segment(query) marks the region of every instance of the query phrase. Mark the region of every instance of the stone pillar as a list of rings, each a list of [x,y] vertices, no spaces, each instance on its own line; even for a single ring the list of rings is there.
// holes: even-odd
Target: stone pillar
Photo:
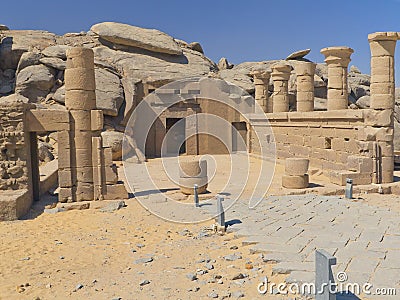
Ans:
[[[292,68],[290,65],[283,63],[277,63],[272,66],[272,74],[271,74],[274,84],[274,89],[272,97],[273,105],[273,112],[289,112],[289,99],[288,86],[288,82]]]
[[[253,76],[255,88],[255,99],[256,101],[265,113],[269,113],[272,112],[272,103],[269,99],[269,93],[268,91],[269,83],[271,72],[264,70],[255,70],[251,72],[252,77]]]
[[[297,111],[303,112],[312,111],[314,110],[314,76],[315,72],[316,64],[311,62],[299,62],[295,67],[297,78]]]
[[[347,83],[348,65],[351,60],[350,57],[354,50],[348,47],[327,47],[329,48],[324,48],[320,51],[325,57],[325,61],[328,67],[328,84],[327,107],[328,110],[333,110],[348,109],[348,87]]]
[[[371,84],[370,89],[371,93],[370,104],[370,108],[375,109],[394,109],[395,97],[395,87],[394,64],[394,56],[395,48],[398,37],[396,32],[379,32],[368,35],[371,53]]]
[[[383,183],[393,182],[394,163],[393,142],[393,133],[394,119],[393,114],[395,106],[395,81],[394,54],[397,40],[400,38],[398,32],[376,32],[378,33],[369,34],[368,38],[371,52],[371,83],[370,90],[371,94],[370,101],[370,108],[376,111],[390,111],[391,120],[390,125],[384,130],[389,133],[383,138],[377,137],[375,146],[377,153],[377,167],[374,175],[375,181]]]
[[[70,153],[71,157],[70,164],[72,201],[94,200],[94,186],[92,154],[92,139],[93,135],[91,127],[91,110],[96,109],[95,83],[94,60],[94,55],[91,49],[76,47],[67,50],[67,67],[65,71],[65,105],[70,114],[71,125],[70,138]]]

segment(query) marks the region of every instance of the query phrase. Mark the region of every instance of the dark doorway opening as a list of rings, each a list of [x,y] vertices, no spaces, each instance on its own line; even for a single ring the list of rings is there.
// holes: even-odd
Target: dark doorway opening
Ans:
[[[246,151],[247,139],[247,126],[246,122],[232,122],[232,151]]]
[[[166,121],[166,133],[168,133],[167,146],[167,152],[170,153],[176,153],[176,150],[179,144],[181,144],[178,153],[181,154],[185,154],[186,152],[186,136],[185,132],[186,130],[185,119],[181,118],[167,118]]]

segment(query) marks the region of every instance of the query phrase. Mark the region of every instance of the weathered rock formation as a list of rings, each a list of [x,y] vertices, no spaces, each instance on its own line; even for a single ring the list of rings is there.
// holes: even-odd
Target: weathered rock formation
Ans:
[[[73,46],[82,46],[93,49],[95,56],[95,64],[97,109],[102,109],[105,115],[105,130],[122,132],[130,115],[138,103],[149,93],[160,86],[178,79],[209,75],[221,78],[238,86],[253,95],[255,91],[252,70],[271,70],[271,66],[280,60],[249,62],[232,65],[224,57],[217,65],[203,54],[203,47],[197,42],[188,43],[174,38],[161,31],[112,22],[105,22],[91,26],[90,32],[70,33],[60,36],[46,31],[26,30],[9,30],[5,25],[0,25],[0,98],[16,93],[27,98],[31,102],[39,106],[58,108],[65,104],[64,72],[66,65],[66,50]],[[362,73],[355,67],[351,65],[348,75],[348,103],[351,108],[364,108],[369,106],[370,84],[370,76]],[[314,110],[326,110],[328,67],[323,63],[317,63],[314,78]],[[293,53],[283,60],[293,68],[288,82],[289,110],[296,110],[296,66],[308,61],[305,57],[311,50],[307,49]],[[400,109],[396,109],[396,120],[400,120]],[[270,93],[273,88],[271,78],[269,88]]]

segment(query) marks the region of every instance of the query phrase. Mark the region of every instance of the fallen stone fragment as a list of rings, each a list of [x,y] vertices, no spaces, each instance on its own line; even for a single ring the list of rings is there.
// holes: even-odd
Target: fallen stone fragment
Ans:
[[[242,256],[236,254],[232,254],[230,255],[224,256],[224,259],[227,261],[234,261],[240,259],[242,259]]]
[[[214,292],[209,293],[208,296],[210,298],[218,298],[218,294],[217,293],[213,291]]]
[[[146,258],[142,258],[135,260],[134,264],[135,263],[136,264],[140,264],[149,263],[153,261],[153,258],[152,257],[148,257]]]
[[[75,292],[83,288],[84,287],[83,284],[79,284],[81,283],[77,284],[77,285],[74,290],[74,292]]]
[[[186,273],[186,277],[192,281],[193,281],[197,280],[197,276],[195,274],[191,273],[187,274]]]
[[[149,280],[143,280],[138,284],[141,286],[147,285],[151,283],[150,282]]]
[[[240,273],[232,277],[232,280],[236,280],[243,279],[246,277],[244,274]]]
[[[111,203],[104,207],[99,210],[102,212],[112,212],[120,209],[126,206],[125,202],[121,200],[119,201],[112,201]]]
[[[232,295],[232,297],[237,299],[238,298],[243,298],[245,296],[243,292],[239,291],[235,292],[233,292]]]
[[[206,263],[205,267],[209,270],[215,269],[214,268],[213,264],[209,262],[210,263]]]

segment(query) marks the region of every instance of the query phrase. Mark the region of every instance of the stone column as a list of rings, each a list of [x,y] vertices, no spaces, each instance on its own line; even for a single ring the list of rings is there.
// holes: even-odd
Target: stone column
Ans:
[[[314,110],[314,76],[315,72],[316,64],[311,62],[299,62],[295,67],[297,78],[297,111],[303,112],[312,111]]]
[[[380,181],[383,183],[393,182],[394,162],[393,127],[394,120],[393,113],[395,106],[395,79],[394,54],[397,40],[400,38],[398,32],[376,32],[378,33],[369,34],[368,38],[371,52],[371,65],[370,108],[379,113],[385,113],[384,110],[388,111],[391,119],[390,125],[384,129],[387,134],[383,138],[378,135],[376,139],[377,163],[377,167],[374,175],[375,181]]]
[[[329,110],[333,110],[348,109],[348,87],[347,83],[348,65],[351,60],[350,57],[354,50],[348,47],[327,47],[329,48],[324,48],[320,51],[325,57],[325,61],[328,67],[328,85],[327,108]]]
[[[370,89],[371,93],[370,104],[370,108],[375,109],[394,109],[395,97],[395,87],[394,64],[394,56],[395,48],[398,37],[397,32],[379,32],[377,33],[369,34],[368,38],[371,52],[371,84]]]
[[[71,189],[76,198],[72,201],[94,200],[92,149],[91,110],[96,109],[95,83],[94,60],[94,55],[91,49],[76,47],[67,50],[67,67],[65,71],[65,105],[70,114],[71,126],[70,136],[71,146],[71,160],[70,167],[72,183]]]
[[[289,112],[289,99],[288,86],[288,82],[292,68],[290,65],[283,63],[277,63],[272,66],[272,74],[271,74],[274,84],[274,89],[272,97],[273,105],[273,112]]]
[[[270,77],[271,73],[270,71],[262,70],[255,70],[251,72],[252,77],[253,76],[255,88],[255,99],[256,101],[263,110],[263,112],[269,113],[272,112],[272,103],[269,99],[269,94],[268,90]]]

